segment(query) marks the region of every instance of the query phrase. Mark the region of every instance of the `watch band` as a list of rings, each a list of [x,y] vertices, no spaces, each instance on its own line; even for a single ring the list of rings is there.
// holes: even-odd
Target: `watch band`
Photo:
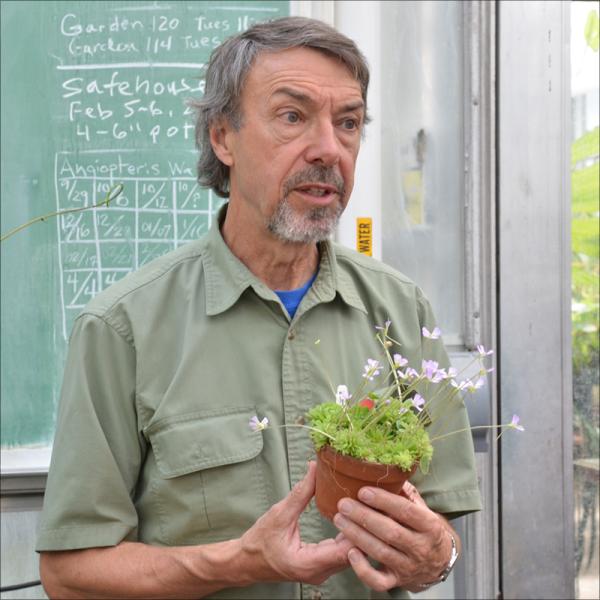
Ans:
[[[449,561],[446,567],[439,577],[435,580],[429,583],[423,584],[415,584],[419,591],[424,591],[435,585],[446,581],[454,566],[459,556],[457,548],[456,541],[453,535],[449,531],[448,533],[450,537],[452,546],[451,551],[451,556]]]

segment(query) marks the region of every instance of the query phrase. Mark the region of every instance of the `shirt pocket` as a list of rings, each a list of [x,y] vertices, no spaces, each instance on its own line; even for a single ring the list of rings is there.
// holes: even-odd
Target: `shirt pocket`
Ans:
[[[157,476],[152,478],[150,487],[160,525],[161,541],[168,545],[204,543],[238,536],[250,527],[268,508],[264,474],[260,457],[263,447],[263,433],[250,430],[249,421],[256,411],[252,406],[207,411],[183,415],[161,420],[146,431],[152,447]]]

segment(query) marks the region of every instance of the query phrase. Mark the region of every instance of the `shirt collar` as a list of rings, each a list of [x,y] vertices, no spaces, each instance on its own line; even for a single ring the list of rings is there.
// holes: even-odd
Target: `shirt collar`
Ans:
[[[206,283],[206,314],[212,316],[224,312],[236,303],[247,288],[251,287],[261,297],[267,300],[277,300],[276,294],[261,281],[234,255],[226,244],[221,234],[220,228],[225,218],[227,207],[226,203],[220,210],[208,234],[206,248],[203,254],[203,260]],[[334,246],[330,241],[319,242],[320,258],[319,272],[312,288],[314,292],[312,301],[306,309],[319,303],[333,301],[337,293],[346,304],[367,313],[366,309],[349,275],[339,268],[336,258]]]

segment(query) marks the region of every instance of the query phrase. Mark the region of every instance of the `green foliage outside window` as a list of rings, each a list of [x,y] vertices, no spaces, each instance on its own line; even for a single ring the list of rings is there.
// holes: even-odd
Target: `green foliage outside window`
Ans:
[[[572,145],[571,167],[572,245],[572,328],[574,433],[576,538],[575,543],[576,573],[582,577],[593,572],[594,559],[597,554],[598,524],[597,514],[598,496],[598,451],[600,440],[599,416],[600,408],[600,361],[599,338],[600,296],[599,238],[600,212],[600,129],[596,127],[575,140]],[[600,44],[598,12],[592,9],[588,15],[583,33],[587,46],[594,52],[598,52]]]
[[[600,131],[597,126],[593,131],[586,133],[574,142],[572,148],[572,249],[573,253],[572,268],[573,365],[576,372],[586,367],[597,363],[599,356],[598,328],[600,295],[599,290],[600,263],[599,240],[599,189],[600,165],[598,161],[600,138]]]

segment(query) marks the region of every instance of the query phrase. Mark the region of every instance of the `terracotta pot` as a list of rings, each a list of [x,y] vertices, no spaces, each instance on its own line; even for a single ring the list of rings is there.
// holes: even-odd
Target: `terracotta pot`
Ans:
[[[316,490],[315,499],[318,511],[330,521],[338,511],[337,504],[342,497],[350,497],[356,499],[359,489],[364,486],[373,486],[382,488],[395,494],[400,494],[404,483],[414,474],[417,466],[416,464],[411,471],[403,471],[398,467],[365,461],[340,454],[329,446],[325,446],[317,454]]]

